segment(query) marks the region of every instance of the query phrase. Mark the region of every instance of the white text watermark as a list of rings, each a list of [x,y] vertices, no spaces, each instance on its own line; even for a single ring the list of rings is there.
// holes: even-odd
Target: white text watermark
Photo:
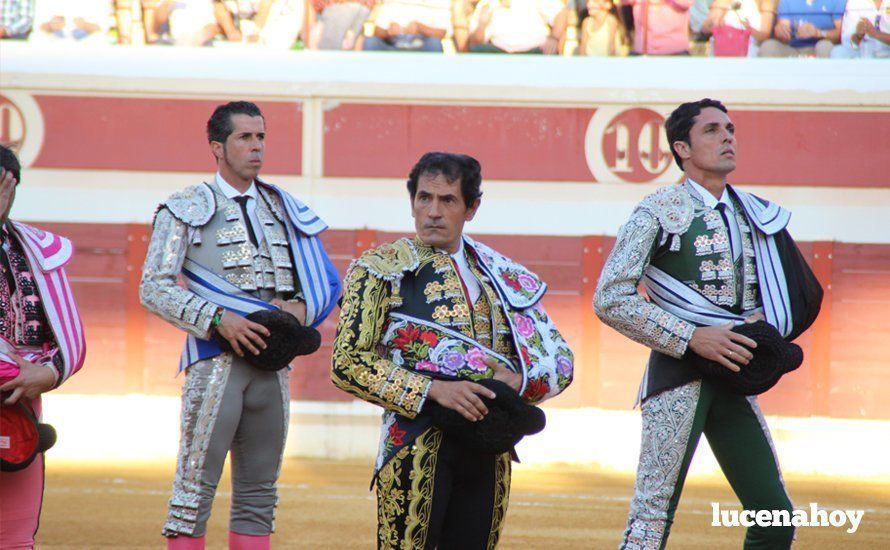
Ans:
[[[735,527],[739,526],[746,527],[758,526],[762,527],[779,526],[808,527],[843,527],[849,524],[846,533],[855,533],[858,528],[865,510],[831,510],[819,509],[818,503],[810,503],[809,509],[779,510],[753,510],[721,509],[719,503],[712,502],[712,526]]]

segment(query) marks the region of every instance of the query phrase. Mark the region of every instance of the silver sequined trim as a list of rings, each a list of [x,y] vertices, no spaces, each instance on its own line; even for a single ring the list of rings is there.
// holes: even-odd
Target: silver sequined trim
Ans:
[[[624,540],[620,549],[657,549],[661,547],[668,525],[668,507],[674,493],[687,448],[701,389],[701,381],[699,380],[658,394],[648,399],[642,406],[642,439],[639,463]]]
[[[197,362],[188,368],[182,396],[182,414],[180,447],[172,494],[168,507],[168,517],[163,529],[164,536],[172,536],[176,534],[193,535],[200,498],[200,481],[209,444],[231,368],[233,354],[225,353],[210,359]]]

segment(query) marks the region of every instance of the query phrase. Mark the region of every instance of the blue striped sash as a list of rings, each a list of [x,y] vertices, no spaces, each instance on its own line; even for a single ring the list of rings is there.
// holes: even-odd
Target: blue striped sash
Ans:
[[[225,280],[211,271],[190,259],[186,259],[183,265],[182,272],[188,289],[202,298],[241,316],[264,309],[273,310],[278,308],[251,295]],[[216,341],[200,339],[193,335],[189,334],[180,359],[180,372],[195,362],[219,355],[223,350]]]
[[[655,304],[672,314],[686,321],[699,326],[714,326],[723,325],[729,322],[740,323],[747,317],[762,310],[760,308],[738,315],[732,313],[714,304],[698,292],[654,266],[648,265],[642,279],[646,287],[647,293]]]
[[[262,184],[277,193],[283,204],[290,222],[285,224],[287,229],[289,243],[295,259],[297,272],[307,309],[306,317],[307,325],[315,326],[325,319],[339,296],[340,288],[339,275],[325,252],[318,235],[328,227],[310,208],[276,186],[266,183]]]
[[[791,311],[790,296],[788,292],[786,277],[776,245],[774,234],[786,227],[790,219],[790,212],[773,203],[767,202],[747,193],[735,190],[736,194],[744,208],[749,224],[758,229],[751,232],[757,262],[758,284],[764,306],[764,312],[767,322],[776,327],[783,336],[787,336],[791,333],[793,320]]]

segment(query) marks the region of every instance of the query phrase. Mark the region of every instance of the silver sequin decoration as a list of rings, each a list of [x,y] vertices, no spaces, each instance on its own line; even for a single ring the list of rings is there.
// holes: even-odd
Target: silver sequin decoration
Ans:
[[[232,353],[224,353],[210,359],[197,362],[188,368],[182,396],[181,440],[172,494],[168,508],[168,519],[162,531],[165,536],[180,534],[191,535],[194,531],[200,496],[200,483],[209,444],[232,364]]]
[[[184,260],[195,233],[200,233],[200,229],[193,228],[176,218],[165,208],[158,212],[144,265],[140,287],[140,299],[145,308],[177,327],[203,339],[207,338],[211,321],[217,306],[178,285],[178,280]]]
[[[637,473],[627,526],[620,549],[660,549],[667,527],[669,503],[674,493],[690,435],[701,388],[701,381],[699,380],[658,394],[648,399],[642,407],[643,436]]]

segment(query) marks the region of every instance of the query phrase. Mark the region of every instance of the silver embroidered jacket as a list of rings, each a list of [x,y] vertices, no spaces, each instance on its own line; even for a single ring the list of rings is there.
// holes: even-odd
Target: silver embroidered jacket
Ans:
[[[687,322],[646,300],[638,291],[638,285],[657,245],[656,241],[662,227],[664,236],[682,234],[690,226],[693,216],[693,202],[687,191],[681,185],[663,188],[644,199],[634,210],[629,220],[619,231],[614,247],[603,268],[594,298],[594,310],[601,320],[626,336],[656,351],[678,358],[683,355],[695,329],[694,325]]]
[[[191,258],[245,291],[257,293],[262,299],[299,297],[299,286],[295,275],[284,224],[285,214],[277,197],[260,187],[257,214],[261,227],[255,229],[262,237],[258,247],[251,244],[239,205],[219,192],[214,183],[190,187],[173,195],[160,205],[154,220],[154,227],[144,267],[140,289],[140,296],[143,306],[175,326],[201,339],[208,339],[211,320],[218,306],[177,284],[185,257]]]

